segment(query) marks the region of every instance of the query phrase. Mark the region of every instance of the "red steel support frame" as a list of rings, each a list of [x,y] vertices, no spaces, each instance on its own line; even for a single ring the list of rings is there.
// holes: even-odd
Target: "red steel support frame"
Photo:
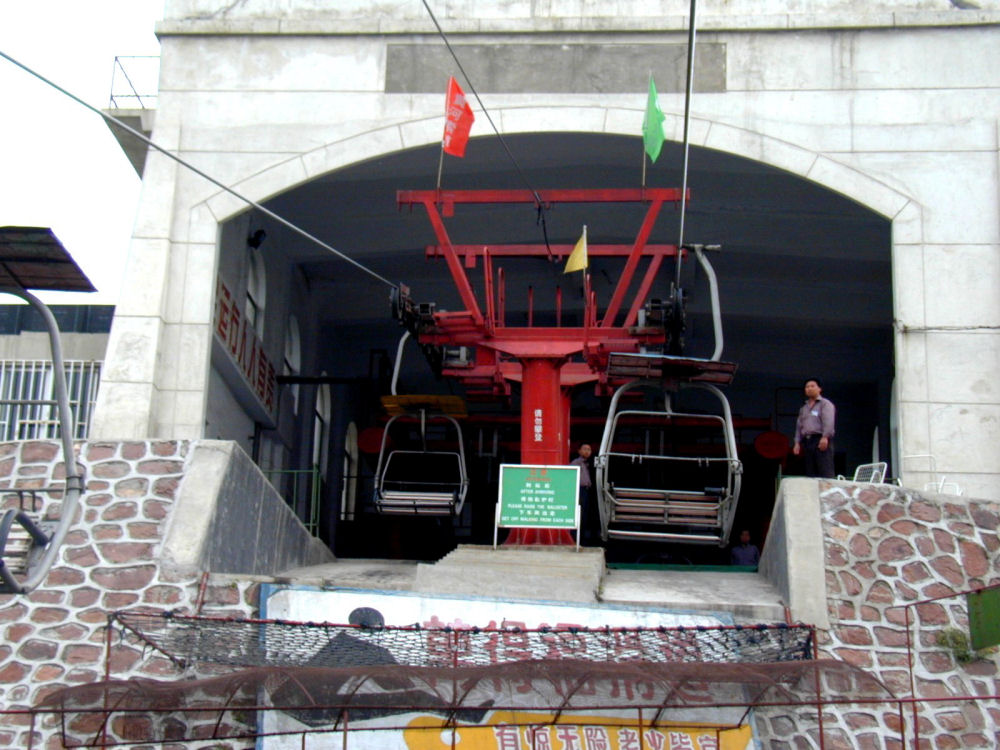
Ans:
[[[569,457],[570,389],[575,385],[601,379],[610,352],[637,352],[640,346],[662,343],[665,335],[661,328],[636,328],[637,315],[651,289],[664,257],[676,256],[676,246],[646,244],[664,202],[679,203],[682,190],[672,188],[645,188],[637,189],[505,190],[456,190],[398,191],[398,206],[423,205],[438,239],[438,246],[427,249],[428,257],[444,256],[465,310],[434,313],[434,330],[420,333],[420,343],[441,346],[469,346],[477,348],[477,366],[466,370],[445,370],[445,374],[473,382],[519,380],[522,384],[521,417],[521,463],[555,465],[567,463]],[[492,257],[565,257],[572,246],[516,245],[486,247],[452,245],[443,218],[453,216],[455,204],[505,204],[530,203],[544,207],[559,203],[647,203],[646,214],[633,245],[589,245],[588,255],[625,257],[625,264],[603,317],[598,318],[596,296],[590,289],[589,276],[585,277],[584,326],[575,327],[508,327],[503,316],[503,284],[494,282]],[[513,529],[506,544],[573,544],[571,536],[564,530]],[[475,268],[477,256],[483,256],[486,298],[481,308],[465,270]],[[616,322],[642,257],[649,257],[649,264],[622,322]],[[578,354],[584,361],[569,361]],[[481,348],[491,352],[480,356]]]

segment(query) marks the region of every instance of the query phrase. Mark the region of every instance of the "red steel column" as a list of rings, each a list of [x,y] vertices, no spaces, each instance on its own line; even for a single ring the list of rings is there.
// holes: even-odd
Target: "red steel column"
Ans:
[[[560,370],[566,359],[542,358],[522,358],[521,439],[521,464],[562,465],[568,463],[569,414],[568,399],[564,395],[560,380]],[[553,545],[573,545],[574,541],[569,531],[564,529],[519,529],[513,529],[504,544]]]
[[[554,465],[565,464],[569,458],[566,445],[564,405],[560,380],[560,371],[564,359],[533,358],[522,361],[521,436],[521,463],[526,464],[541,464]]]

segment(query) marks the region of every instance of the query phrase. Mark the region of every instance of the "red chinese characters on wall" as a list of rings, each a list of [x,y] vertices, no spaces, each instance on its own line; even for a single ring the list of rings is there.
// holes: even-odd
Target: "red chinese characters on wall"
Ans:
[[[217,281],[216,301],[213,330],[216,340],[221,344],[237,366],[245,382],[268,413],[273,413],[276,388],[276,375],[275,370],[265,351],[262,343],[256,332],[243,315],[232,293],[220,277]]]

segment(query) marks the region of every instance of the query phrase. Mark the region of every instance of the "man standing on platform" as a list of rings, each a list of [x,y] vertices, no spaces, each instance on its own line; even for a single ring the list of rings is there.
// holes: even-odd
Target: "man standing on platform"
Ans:
[[[803,455],[806,477],[834,478],[834,458],[833,439],[835,431],[835,406],[830,400],[823,397],[821,383],[818,378],[811,378],[805,381],[804,388],[806,399],[798,414],[793,450],[794,456]]]
[[[592,453],[592,448],[590,444],[584,443],[579,446],[577,457],[570,461],[570,465],[576,465],[580,467],[579,478],[579,501],[581,508],[581,544],[589,544],[593,542],[594,534],[594,517],[595,508],[594,491],[590,468],[590,460]]]

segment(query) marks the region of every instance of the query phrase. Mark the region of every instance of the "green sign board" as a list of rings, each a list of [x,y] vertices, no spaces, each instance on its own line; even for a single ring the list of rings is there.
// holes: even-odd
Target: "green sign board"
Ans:
[[[497,526],[512,528],[577,528],[579,523],[578,500],[579,466],[520,465],[502,464],[500,468],[499,501],[497,507]]]
[[[973,649],[978,650],[1000,644],[1000,587],[994,587],[969,593],[967,597],[970,631],[970,644]]]

